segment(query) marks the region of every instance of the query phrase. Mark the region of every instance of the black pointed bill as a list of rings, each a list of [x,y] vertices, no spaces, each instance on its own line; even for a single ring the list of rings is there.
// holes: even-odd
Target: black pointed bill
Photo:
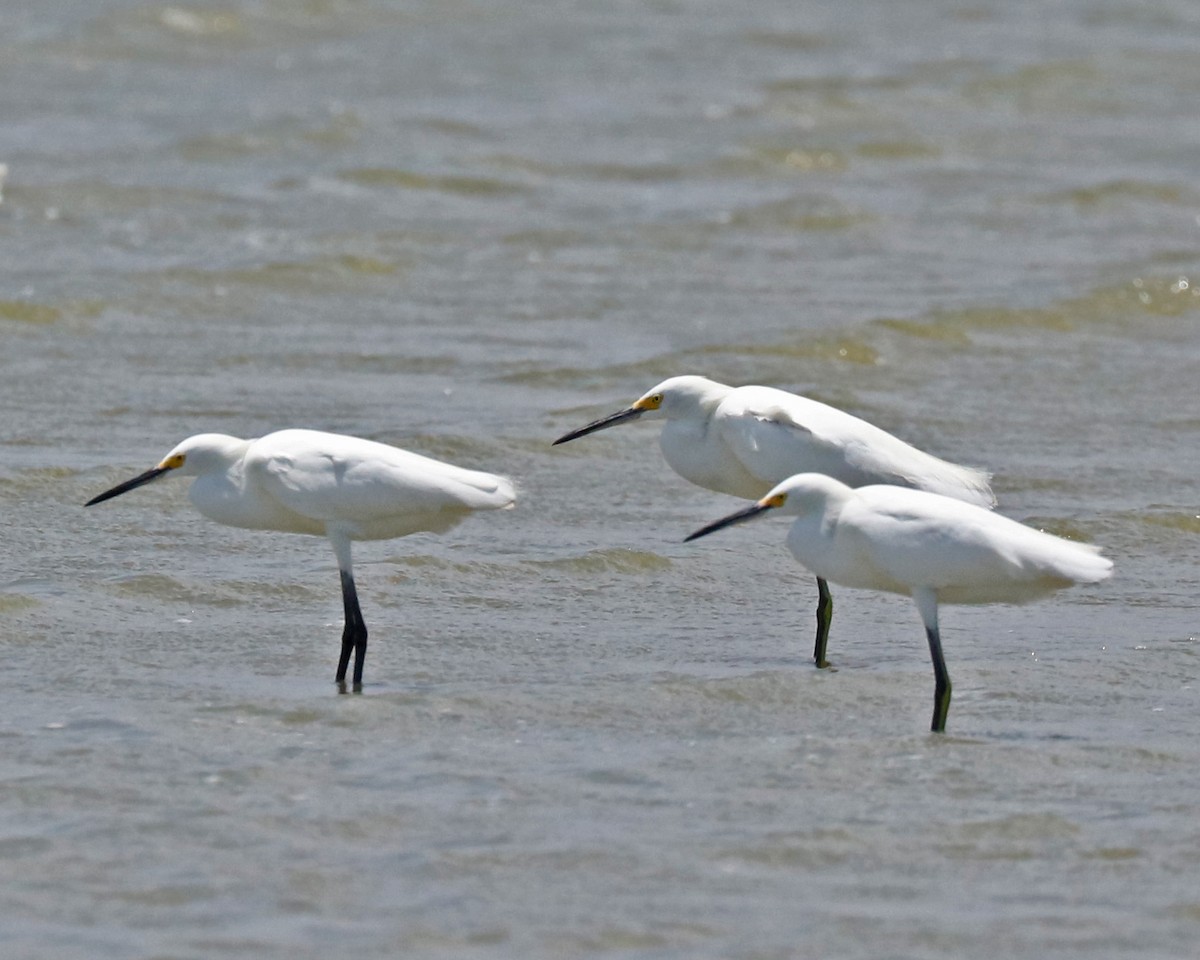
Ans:
[[[558,445],[601,430],[629,421],[639,418],[646,410],[636,407],[630,407],[599,419],[566,434],[553,441],[553,445]]]
[[[728,527],[748,521],[777,506],[777,502],[761,501],[751,506],[713,522],[687,536],[684,541],[686,543]]]
[[[115,497],[148,483],[156,479],[169,471],[172,467],[158,466],[116,486],[98,495],[87,502],[84,506],[91,506]]]

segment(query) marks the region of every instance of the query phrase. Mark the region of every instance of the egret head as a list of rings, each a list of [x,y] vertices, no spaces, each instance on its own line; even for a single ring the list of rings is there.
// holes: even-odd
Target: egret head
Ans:
[[[851,489],[839,481],[821,474],[809,473],[796,475],[778,484],[753,505],[711,523],[686,537],[687,542],[736,524],[742,523],[773,511],[792,516],[801,517],[816,511],[822,511],[829,501],[851,493]]]
[[[653,419],[659,418],[678,419],[706,415],[731,389],[724,385],[700,376],[677,376],[664,381],[647,392],[627,408],[594,421],[557,439],[553,444],[560,444],[621,423],[642,418]]]
[[[633,408],[670,419],[683,419],[708,415],[733,388],[701,376],[685,375],[667,379],[650,390],[633,404]]]
[[[201,434],[189,438],[180,443],[161,460],[157,466],[98,495],[87,502],[84,506],[90,506],[115,497],[167,475],[196,476],[214,469],[224,469],[237,457],[237,451],[245,447],[246,441],[219,434]]]
[[[218,470],[224,470],[241,457],[249,441],[222,434],[208,433],[193,436],[181,442],[160,462],[159,467],[164,467],[180,476],[196,476]]]

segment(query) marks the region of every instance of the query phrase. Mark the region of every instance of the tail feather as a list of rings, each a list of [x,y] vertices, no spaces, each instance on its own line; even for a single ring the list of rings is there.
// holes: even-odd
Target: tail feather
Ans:
[[[1069,557],[1059,556],[1058,561],[1055,565],[1060,574],[1075,583],[1088,584],[1103,581],[1112,575],[1113,565],[1111,560],[1101,555],[1099,547],[1089,544],[1071,542],[1077,549],[1072,551]]]
[[[472,510],[485,509],[510,509],[515,505],[517,493],[514,484],[508,478],[479,471],[461,470],[458,476],[463,485],[460,491],[460,498],[465,506]]]
[[[995,508],[997,501],[990,485],[991,474],[981,469],[963,466],[930,458],[936,460],[936,467],[923,476],[911,477],[909,482],[915,488],[950,497],[988,509]]]

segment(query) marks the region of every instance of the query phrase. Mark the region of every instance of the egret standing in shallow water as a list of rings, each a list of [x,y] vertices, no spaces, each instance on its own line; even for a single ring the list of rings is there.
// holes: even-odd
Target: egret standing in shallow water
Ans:
[[[358,601],[352,569],[351,545],[354,540],[392,539],[421,531],[445,532],[475,510],[510,508],[516,502],[513,484],[504,477],[462,468],[373,441],[311,430],[289,429],[248,440],[220,434],[199,434],[180,443],[155,467],[93,498],[85,506],[97,504],[167,475],[195,477],[188,494],[194,506],[208,518],[233,527],[328,536],[339,566],[346,619],[335,681],[343,685],[351,651],[355,657],[353,684],[360,688],[368,636]]]
[[[733,387],[698,376],[678,376],[662,382],[625,409],[588,424],[555,440],[560,444],[618,424],[642,418],[666,418],[659,442],[665,458],[674,471],[698,486],[754,501],[786,478],[805,472],[823,473],[854,487],[876,484],[891,484],[942,494],[985,507],[995,505],[986,472],[954,464],[929,455],[865,421],[823,403],[763,385]],[[817,573],[819,595],[814,659],[818,667],[827,667],[826,652],[833,603],[826,578]]]
[[[943,656],[938,625],[938,602],[968,604],[1028,602],[1073,584],[1098,582],[1111,575],[1112,565],[1094,546],[1072,542],[1033,529],[979,507],[939,495],[887,485],[876,485],[853,489],[831,477],[807,473],[787,479],[752,506],[714,522],[686,537],[687,542],[774,510],[797,517],[786,540],[795,558],[816,575],[841,585],[912,595],[923,620],[935,673],[935,702],[931,730],[944,731],[951,695],[951,684]]]

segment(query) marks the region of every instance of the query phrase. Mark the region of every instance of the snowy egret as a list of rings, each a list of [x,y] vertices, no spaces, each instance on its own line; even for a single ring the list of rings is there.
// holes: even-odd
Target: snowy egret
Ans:
[[[933,492],[988,507],[995,505],[986,472],[953,464],[928,454],[865,421],[823,403],[763,385],[733,387],[698,376],[677,376],[658,384],[629,407],[566,434],[553,442],[560,444],[618,424],[641,418],[666,418],[659,442],[666,461],[677,473],[698,486],[746,499],[757,499],[786,478],[805,472],[825,473],[855,488],[871,484],[892,484]],[[818,574],[817,626],[814,659],[818,667],[827,667],[826,652],[833,603],[826,579]]]
[[[93,498],[85,506],[97,504],[169,474],[195,477],[188,494],[193,504],[204,516],[228,526],[326,536],[330,540],[339,566],[345,613],[344,628],[336,681],[343,684],[351,652],[355,655],[353,683],[360,688],[368,638],[352,573],[351,545],[354,540],[392,539],[421,531],[445,532],[474,510],[510,508],[515,502],[514,486],[504,477],[465,469],[370,440],[304,429],[287,429],[249,440],[218,434],[200,434],[180,442],[157,466]]]
[[[1035,530],[977,506],[940,495],[889,485],[873,485],[854,489],[828,476],[809,473],[788,478],[751,506],[705,526],[686,538],[687,542],[776,509],[796,517],[786,541],[796,559],[816,575],[841,585],[912,595],[923,620],[935,673],[935,703],[931,730],[943,732],[951,697],[951,684],[943,656],[938,625],[938,603],[979,604],[996,602],[1025,603],[1073,584],[1098,582],[1111,575],[1112,565],[1094,546],[1073,542]]]

